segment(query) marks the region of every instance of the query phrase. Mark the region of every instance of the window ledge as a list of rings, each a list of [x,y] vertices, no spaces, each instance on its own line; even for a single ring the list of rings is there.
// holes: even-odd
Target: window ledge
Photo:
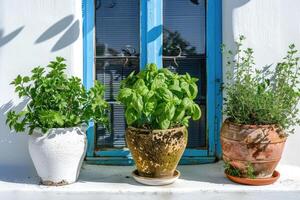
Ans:
[[[58,187],[50,187],[38,185],[39,179],[36,175],[27,177],[21,174],[15,175],[16,173],[9,174],[4,171],[0,172],[0,195],[1,199],[11,199],[34,200],[32,199],[45,200],[49,199],[62,200],[68,199],[77,200],[82,199],[86,200],[93,199],[114,199],[119,200],[123,199],[130,200],[141,199],[145,200],[150,199],[186,199],[190,200],[197,199],[212,199],[233,200],[242,198],[246,200],[250,199],[279,200],[293,200],[299,199],[300,193],[300,167],[285,165],[281,165],[277,168],[281,173],[280,179],[273,185],[257,187],[255,186],[245,186],[232,183],[224,177],[223,171],[222,162],[213,164],[186,166],[178,166],[182,174],[178,181],[171,185],[158,187],[152,186],[144,186],[135,182],[130,175],[134,167],[132,166],[106,166],[84,165],[77,183],[71,185]]]

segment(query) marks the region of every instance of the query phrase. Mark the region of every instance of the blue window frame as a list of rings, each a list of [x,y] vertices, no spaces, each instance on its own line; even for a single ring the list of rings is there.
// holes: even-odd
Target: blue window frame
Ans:
[[[205,56],[206,64],[206,141],[206,148],[197,149],[195,148],[191,149],[187,148],[180,162],[182,164],[196,164],[214,162],[221,154],[219,139],[219,135],[222,118],[221,112],[222,108],[222,93],[221,89],[222,77],[222,60],[220,47],[222,42],[221,10],[222,10],[221,0],[205,0],[206,12],[205,22],[206,26],[205,34],[206,52]],[[140,0],[140,17],[139,22],[140,26],[139,63],[141,69],[148,63],[155,63],[159,66],[163,66],[163,4],[163,0]],[[95,49],[95,5],[94,0],[83,0],[83,39],[84,55],[83,78],[84,84],[88,89],[92,86],[94,81]],[[123,165],[134,164],[129,151],[125,149],[98,150],[96,145],[95,124],[91,121],[87,131],[88,141],[88,145],[86,161],[92,164],[110,164]]]

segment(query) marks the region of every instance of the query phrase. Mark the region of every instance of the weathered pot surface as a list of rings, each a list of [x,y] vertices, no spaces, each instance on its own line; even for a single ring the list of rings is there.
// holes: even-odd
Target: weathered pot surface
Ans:
[[[42,134],[40,130],[35,130],[33,134],[29,138],[29,152],[32,159],[37,172],[39,176],[42,180],[42,184],[47,185],[54,185],[52,186],[64,185],[73,183],[77,180],[86,151],[87,144],[85,131],[79,127],[73,127],[71,128],[54,128],[49,130],[46,134]]]
[[[186,127],[180,127],[171,129],[163,130],[152,130],[140,129],[132,127],[128,127],[126,130],[126,139],[127,145],[131,152],[136,164],[138,172],[140,176],[156,178],[168,177],[172,177],[180,159],[184,151],[187,144],[188,133]]]
[[[241,174],[241,177],[247,177],[247,170],[250,165],[253,168],[256,178],[267,178],[271,177],[277,165],[281,158],[285,143],[287,137],[284,132],[274,125],[242,125],[233,123],[227,120],[223,124],[221,130],[221,143],[223,152],[223,156],[224,162],[228,162],[232,166],[240,170]]]

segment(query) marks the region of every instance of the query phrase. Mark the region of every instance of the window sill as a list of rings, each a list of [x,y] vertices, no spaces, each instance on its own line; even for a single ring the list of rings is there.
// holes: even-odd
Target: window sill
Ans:
[[[224,177],[223,171],[222,162],[213,164],[186,166],[178,166],[182,174],[178,181],[172,185],[158,187],[141,185],[135,182],[130,175],[134,167],[132,166],[106,166],[84,165],[77,183],[71,185],[58,187],[50,187],[38,185],[39,181],[38,177],[19,174],[14,176],[10,175],[4,171],[0,172],[0,195],[1,199],[20,199],[24,200],[43,199],[48,199],[63,200],[68,199],[77,200],[82,199],[86,200],[93,199],[115,199],[117,200],[124,199],[128,200],[141,199],[145,200],[150,199],[186,199],[190,200],[195,199],[213,199],[232,200],[241,198],[246,199],[283,200],[281,199],[290,200],[299,199],[300,193],[300,167],[284,165],[279,166],[278,169],[281,173],[281,178],[273,185],[259,187],[238,185],[231,182]]]

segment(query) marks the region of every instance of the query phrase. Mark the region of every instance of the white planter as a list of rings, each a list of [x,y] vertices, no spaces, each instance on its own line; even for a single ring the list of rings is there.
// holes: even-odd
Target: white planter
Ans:
[[[42,134],[39,130],[35,130],[33,134],[29,137],[29,151],[35,167],[37,172],[39,176],[42,180],[42,184],[49,185],[62,185],[74,183],[77,180],[80,170],[86,151],[87,146],[86,135],[83,129],[79,127],[74,127],[72,128],[58,128],[50,129],[47,134]]]

